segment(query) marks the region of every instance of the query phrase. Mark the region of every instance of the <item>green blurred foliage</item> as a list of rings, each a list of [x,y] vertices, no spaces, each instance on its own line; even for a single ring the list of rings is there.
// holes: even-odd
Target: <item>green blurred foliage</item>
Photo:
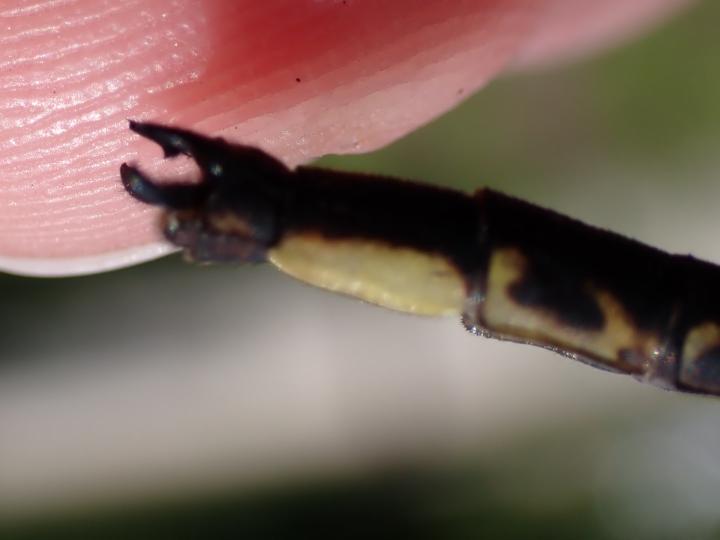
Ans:
[[[174,501],[82,513],[0,528],[0,535],[5,540],[165,538],[340,539],[395,538],[426,540],[515,539],[656,540],[708,540],[720,538],[720,516],[709,520],[702,513],[687,520],[673,518],[672,511],[683,512],[682,492],[663,489],[662,483],[623,484],[622,476],[633,476],[621,450],[634,450],[629,446],[621,449],[606,474],[616,474],[617,479],[598,477],[597,465],[608,449],[629,438],[642,446],[649,440],[636,434],[650,431],[665,432],[668,424],[654,420],[650,410],[607,426],[615,433],[609,439],[606,432],[590,432],[579,424],[566,425],[549,433],[523,438],[513,450],[484,459],[465,456],[449,467],[418,463],[376,471],[369,475],[314,479],[247,492],[216,493],[199,499],[181,495]],[[652,515],[652,510],[663,507],[666,503],[669,515]],[[661,435],[657,442],[664,445],[670,441]],[[618,495],[617,484],[627,492]]]

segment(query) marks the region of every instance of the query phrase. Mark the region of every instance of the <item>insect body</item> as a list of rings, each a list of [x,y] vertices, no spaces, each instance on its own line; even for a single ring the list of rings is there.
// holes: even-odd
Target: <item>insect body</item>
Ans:
[[[199,184],[157,183],[125,163],[120,171],[125,188],[135,199],[165,208],[161,225],[167,240],[182,248],[189,259],[202,262],[268,262],[302,281],[397,310],[424,315],[459,315],[468,329],[478,334],[543,346],[601,368],[633,375],[668,388],[720,396],[720,267],[687,256],[669,254],[486,188],[471,194],[402,180],[303,167],[292,170],[261,150],[155,124],[131,122],[131,130],[161,145],[167,158],[183,153],[195,159],[203,174]]]

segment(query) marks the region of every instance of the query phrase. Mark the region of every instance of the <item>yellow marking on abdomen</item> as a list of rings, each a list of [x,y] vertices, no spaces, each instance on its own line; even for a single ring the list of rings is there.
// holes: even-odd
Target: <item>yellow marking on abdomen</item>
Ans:
[[[682,349],[682,358],[679,376],[680,382],[695,390],[713,393],[720,393],[720,379],[718,375],[718,370],[713,366],[719,361],[716,351],[720,346],[720,324],[708,321],[695,326],[687,334]],[[710,352],[714,353],[704,358]]]
[[[300,233],[283,238],[280,244],[268,252],[268,260],[282,271],[302,281],[322,288],[356,297],[371,303],[400,311],[423,315],[448,315],[461,313],[466,293],[466,285],[459,271],[443,256],[363,239],[327,239],[318,234]]]
[[[208,214],[208,220],[214,229],[225,234],[229,234],[251,238],[253,237],[254,232],[249,221],[237,213],[229,210],[216,212]]]
[[[682,350],[682,358],[684,362],[695,362],[700,356],[711,348],[720,347],[720,325],[713,322],[705,322],[695,327],[687,333]]]
[[[564,348],[610,365],[620,362],[623,350],[638,353],[646,360],[658,355],[660,340],[649,332],[639,331],[619,301],[606,291],[589,288],[589,292],[594,296],[604,317],[605,323],[603,328],[598,330],[587,330],[576,328],[562,321],[547,309],[523,306],[511,297],[509,290],[513,284],[524,278],[528,261],[517,248],[500,248],[491,255],[488,274],[486,298],[481,307],[483,321],[491,331],[541,344]]]

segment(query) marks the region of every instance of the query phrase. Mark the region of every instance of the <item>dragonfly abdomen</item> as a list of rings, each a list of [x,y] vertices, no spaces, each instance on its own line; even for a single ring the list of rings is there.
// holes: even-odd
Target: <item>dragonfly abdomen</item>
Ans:
[[[197,161],[203,176],[198,184],[157,183],[125,163],[120,170],[126,191],[142,202],[164,207],[162,226],[166,239],[183,249],[187,258],[201,262],[270,262],[289,275],[314,285],[397,310],[424,315],[462,315],[464,324],[476,333],[542,346],[606,369],[629,374],[666,387],[692,392],[720,395],[720,267],[685,256],[671,255],[622,236],[587,225],[554,212],[484,188],[474,195],[397,179],[309,168],[291,170],[262,150],[155,124],[131,122],[131,129],[161,145],[167,157],[183,153]]]

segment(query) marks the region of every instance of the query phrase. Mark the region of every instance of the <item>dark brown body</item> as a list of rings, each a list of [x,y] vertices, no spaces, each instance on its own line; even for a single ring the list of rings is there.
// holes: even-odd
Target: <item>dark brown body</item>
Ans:
[[[407,181],[309,168],[292,171],[263,151],[155,124],[130,123],[133,130],[161,145],[169,157],[181,153],[194,157],[204,174],[200,185],[158,184],[125,164],[120,171],[128,193],[144,202],[165,207],[163,230],[169,240],[183,249],[189,258],[204,262],[270,261],[281,270],[303,281],[394,309],[425,315],[461,314],[464,324],[475,333],[538,345],[609,370],[631,374],[668,388],[720,396],[720,267],[685,256],[673,255],[484,188],[473,195]]]

